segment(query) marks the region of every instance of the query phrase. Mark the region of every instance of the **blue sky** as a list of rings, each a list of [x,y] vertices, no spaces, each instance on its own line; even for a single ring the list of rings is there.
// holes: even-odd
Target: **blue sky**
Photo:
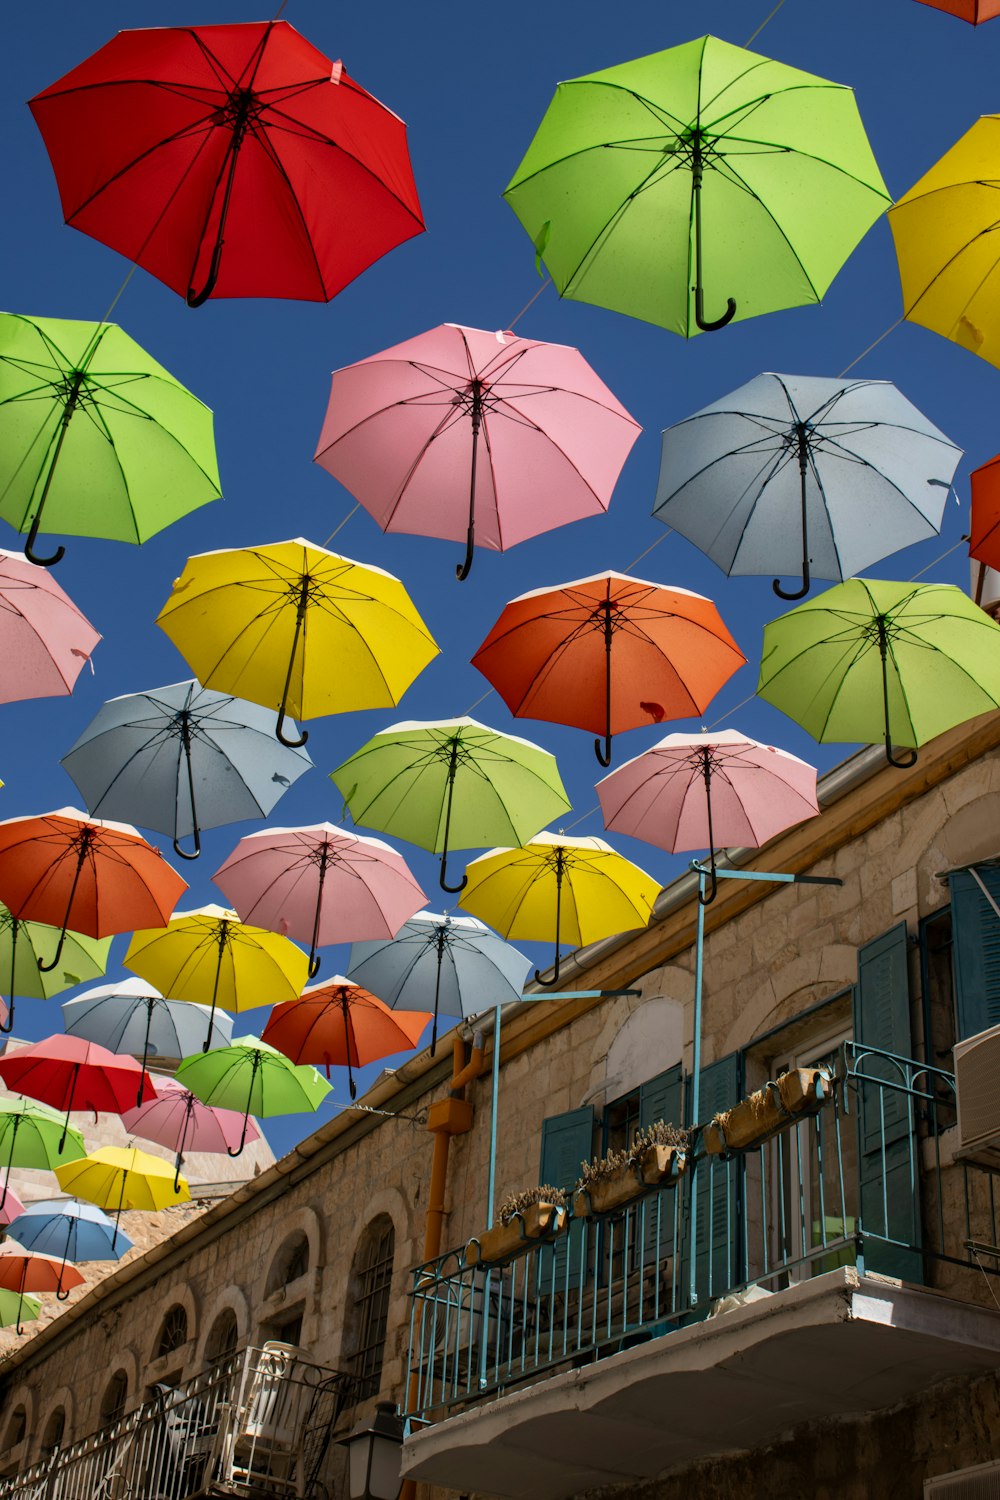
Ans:
[[[689,6],[580,0],[568,10],[515,1],[492,7],[390,3],[340,8],[314,0],[290,0],[282,16],[405,119],[428,232],[392,252],[327,305],[262,300],[211,302],[196,311],[144,272],[134,274],[114,312],[117,322],[214,409],[224,499],[197,512],[140,548],[74,538],[56,576],[105,636],[72,696],[3,707],[0,809],[8,818],[79,802],[59,760],[107,697],[190,677],[185,664],[153,620],[190,553],[302,535],[323,544],[354,506],[348,493],[310,461],[326,405],[330,371],[447,320],[489,329],[508,327],[539,287],[531,244],[501,195],[559,81],[665,48],[697,36],[698,11]],[[447,717],[470,711],[486,723],[531,737],[555,753],[574,804],[574,832],[599,834],[592,736],[511,716],[468,661],[508,598],[612,567],[683,586],[712,596],[749,660],[710,706],[703,722],[738,728],[829,768],[852,747],[819,746],[776,710],[756,700],[732,711],[754,692],[762,624],[780,612],[767,578],[731,579],[651,517],[662,429],[765,370],[835,376],[898,319],[902,306],[890,231],[884,219],[866,236],[821,305],[754,319],[693,341],[544,290],[518,324],[519,334],[576,345],[645,429],[624,470],[608,515],[550,533],[502,554],[479,553],[469,582],[454,582],[457,544],[383,534],[363,510],[348,520],[331,545],[348,556],[402,577],[443,651],[394,709],[311,721],[309,748],[316,765],[279,803],[270,821],[283,825],[340,819],[342,801],[326,774],[377,730],[399,719]],[[754,42],[754,50],[852,87],[890,193],[899,197],[978,117],[1000,107],[1000,22],[974,29],[914,0],[844,0],[835,8],[787,0]],[[121,256],[63,224],[52,171],[25,101],[125,27],[255,20],[262,16],[231,3],[80,6],[58,3],[17,7],[5,19],[4,91],[0,103],[6,197],[0,264],[3,308],[28,314],[95,319],[102,317],[129,269]],[[873,576],[907,579],[934,562],[928,577],[966,585],[969,565],[963,548],[936,562],[968,529],[968,472],[1000,449],[997,370],[926,330],[903,324],[858,365],[854,373],[891,380],[966,452],[940,539],[897,554],[871,570]],[[200,865],[183,867],[192,887],[183,907],[222,899],[208,877],[253,824],[209,832]],[[718,0],[711,10],[715,35],[742,45],[771,9],[767,1]],[[55,1028],[61,1017],[54,1001],[18,1003],[18,1033],[38,1038]],[[665,884],[687,861],[635,842],[621,848]],[[672,729],[699,729],[690,721],[620,736],[616,765]],[[268,1125],[276,1150],[285,1148],[317,1122],[304,1115]],[[435,859],[400,845],[437,909]],[[264,1024],[265,1011],[238,1019],[237,1032]],[[322,973],[341,967],[345,955],[330,951]],[[347,1102],[346,1079],[337,1078],[333,1101]],[[18,547],[16,535],[4,527],[0,545]]]

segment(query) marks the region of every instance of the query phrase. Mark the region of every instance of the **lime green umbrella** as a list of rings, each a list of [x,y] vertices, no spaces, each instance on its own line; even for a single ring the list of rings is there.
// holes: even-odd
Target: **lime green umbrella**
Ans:
[[[914,764],[916,753],[894,758],[893,743],[915,747],[958,724],[1000,706],[1000,627],[955,586],[852,579],[802,604],[765,627],[758,695],[785,712],[819,741],[884,742],[888,763],[902,768]]]
[[[50,970],[41,966],[50,961],[58,945],[60,930],[44,924],[17,919],[0,903],[0,994],[6,989],[9,1001],[6,1021],[0,1021],[0,1033],[8,1033],[13,1029],[15,995],[45,1000],[71,986],[104,975],[112,937],[94,938],[67,931],[58,963]]]
[[[82,1158],[87,1152],[82,1135],[74,1127],[65,1126],[62,1114],[36,1101],[29,1102],[19,1097],[0,1098],[0,1160],[3,1164],[3,1186],[0,1195],[0,1209],[6,1200],[8,1178],[12,1167],[31,1169],[52,1170],[57,1166]]]
[[[48,531],[139,543],[220,494],[211,412],[116,325],[24,316],[0,313],[0,516],[28,537],[24,551],[31,561],[48,566],[60,560],[64,547],[45,558],[34,550],[42,521]]]
[[[0,1287],[0,1327],[37,1319],[41,1308],[41,1303],[38,1298],[27,1293],[20,1293]]]
[[[313,1066],[294,1064],[282,1053],[256,1037],[244,1035],[231,1045],[184,1059],[176,1070],[176,1079],[206,1105],[244,1112],[243,1131],[238,1148],[227,1147],[228,1153],[235,1157],[243,1150],[249,1115],[261,1117],[316,1110],[332,1087]]]
[[[378,734],[330,774],[357,823],[398,836],[440,855],[440,885],[453,894],[465,888],[465,876],[457,886],[445,883],[448,847],[518,846],[534,837],[549,821],[571,808],[553,755],[528,740],[498,732],[467,717],[434,722],[403,721]]]
[[[818,302],[851,251],[890,201],[863,128],[852,90],[709,36],[561,84],[504,195],[535,243],[560,294],[653,322],[686,336],[780,308]]]

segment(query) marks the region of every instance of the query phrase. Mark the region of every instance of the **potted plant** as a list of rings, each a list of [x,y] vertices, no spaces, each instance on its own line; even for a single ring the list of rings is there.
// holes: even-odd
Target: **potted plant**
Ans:
[[[685,1130],[661,1120],[635,1134],[631,1148],[582,1164],[582,1176],[574,1191],[572,1216],[579,1218],[609,1213],[646,1194],[676,1184],[686,1167],[688,1136]]]
[[[466,1266],[497,1264],[518,1254],[528,1242],[548,1241],[566,1229],[567,1217],[566,1196],[562,1189],[547,1184],[509,1195],[499,1206],[496,1224],[468,1242],[465,1254]]]
[[[800,1119],[816,1114],[832,1096],[833,1080],[829,1069],[818,1067],[810,1069],[792,1069],[771,1081],[729,1110],[718,1113],[702,1132],[706,1154],[720,1155],[752,1149]]]

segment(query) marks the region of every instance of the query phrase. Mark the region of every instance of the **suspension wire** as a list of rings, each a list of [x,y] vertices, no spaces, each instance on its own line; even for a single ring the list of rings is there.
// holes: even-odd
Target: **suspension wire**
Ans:
[[[745,49],[750,47],[760,33],[781,8],[785,0],[778,0],[778,2],[773,8],[748,39],[744,46]]]
[[[625,572],[629,572],[669,535],[673,533],[673,528],[669,527],[665,527],[662,534],[655,539],[651,544],[627,565]]]
[[[512,330],[541,294],[548,286],[552,284],[552,278],[548,277],[536,291],[516,316],[507,326],[508,331]]]
[[[905,317],[901,316],[871,343],[849,364],[842,370],[837,378],[842,378],[873,350],[898,327],[903,323]]]
[[[476,700],[469,707],[465,712],[464,717],[470,716],[473,710],[481,704],[488,697],[495,691],[491,686]]]
[[[354,1110],[378,1116],[394,1119],[406,1120],[414,1124],[426,1124],[426,1111],[414,1115],[380,1109],[357,1102],[343,1104],[334,1103],[333,1108],[341,1111]]]
[[[963,536],[951,546],[937,556],[923,568],[909,579],[908,582],[914,582],[945,559],[950,555],[968,542],[968,538]]]
[[[322,545],[325,548],[354,515],[360,507],[360,502],[356,502],[351,509],[329,535]]]

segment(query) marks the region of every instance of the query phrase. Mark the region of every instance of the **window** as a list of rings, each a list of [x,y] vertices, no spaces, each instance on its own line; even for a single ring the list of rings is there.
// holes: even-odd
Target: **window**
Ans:
[[[263,1326],[262,1332],[264,1338],[268,1341],[276,1341],[296,1347],[300,1345],[303,1322],[303,1313],[301,1309],[295,1313],[282,1319],[271,1320]]]
[[[179,1304],[175,1304],[166,1314],[162,1324],[154,1355],[155,1360],[173,1352],[186,1343],[188,1337],[187,1316],[185,1309]]]
[[[235,1350],[238,1342],[238,1325],[235,1312],[230,1308],[226,1308],[216,1318],[210,1330],[206,1341],[205,1352],[206,1365],[223,1362]]]
[[[9,1449],[19,1445],[24,1439],[27,1425],[26,1412],[24,1406],[18,1406],[12,1414],[7,1427],[5,1447]]]
[[[101,1403],[100,1412],[103,1423],[110,1424],[117,1422],[124,1413],[128,1392],[128,1378],[125,1370],[119,1369],[112,1377],[106,1388]]]
[[[353,1300],[346,1346],[358,1382],[357,1399],[361,1400],[378,1392],[384,1354],[394,1257],[394,1225],[387,1215],[381,1215],[367,1227],[355,1254],[351,1278]]]
[[[309,1243],[305,1233],[299,1233],[284,1244],[272,1264],[267,1283],[267,1295],[272,1293],[302,1277],[308,1271],[310,1262]]]
[[[66,1422],[65,1408],[59,1406],[52,1412],[46,1424],[42,1439],[42,1449],[47,1452],[54,1451],[62,1446],[65,1432]]]

